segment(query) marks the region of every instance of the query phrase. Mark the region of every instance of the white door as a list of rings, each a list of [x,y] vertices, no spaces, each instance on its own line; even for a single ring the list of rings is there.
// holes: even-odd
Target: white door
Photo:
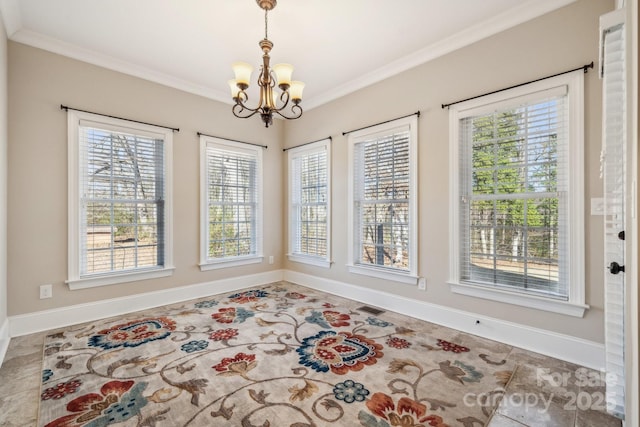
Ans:
[[[625,211],[626,177],[626,72],[624,15],[622,10],[601,17],[601,23],[603,94],[603,163],[602,167],[604,187],[604,236],[605,248],[604,255],[605,271],[604,276],[605,298],[605,336],[607,383],[606,392],[608,412],[620,418],[624,418],[625,406],[625,363],[624,356],[625,330],[624,326],[625,312]]]

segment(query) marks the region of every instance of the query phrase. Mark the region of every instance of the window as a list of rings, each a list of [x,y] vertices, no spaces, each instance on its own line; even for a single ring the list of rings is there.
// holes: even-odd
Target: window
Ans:
[[[70,289],[76,289],[170,275],[172,270],[171,241],[171,168],[172,132],[167,129],[87,113],[68,111],[69,147],[69,277],[68,282]]]
[[[350,170],[349,195],[349,217],[350,257],[349,270],[354,273],[368,275],[411,284],[417,284],[417,246],[416,207],[417,186],[415,162],[417,153],[417,116],[408,117],[349,134],[349,166]]]
[[[262,262],[262,153],[261,148],[242,143],[204,136],[200,137],[201,152],[201,241],[201,270],[207,270]]]
[[[453,291],[578,316],[584,313],[583,184],[583,107],[582,103],[583,77],[580,71],[466,102],[452,107],[450,115],[452,134],[452,209],[451,279]]]
[[[330,267],[330,177],[330,141],[329,139],[289,150],[289,251],[288,258],[293,261],[306,263],[324,267]]]

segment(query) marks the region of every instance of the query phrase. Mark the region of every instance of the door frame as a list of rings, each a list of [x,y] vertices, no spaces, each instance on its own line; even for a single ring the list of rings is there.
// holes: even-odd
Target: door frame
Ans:
[[[625,358],[626,378],[625,426],[635,426],[640,425],[640,333],[639,319],[640,293],[638,289],[638,268],[640,264],[640,254],[638,250],[638,242],[640,238],[640,233],[638,217],[640,213],[640,205],[638,201],[638,166],[640,153],[638,149],[639,142],[638,137],[640,130],[638,122],[638,50],[639,46],[638,33],[638,0],[632,0],[622,1],[618,0],[618,7],[624,6],[620,3],[626,3],[626,7],[627,67],[628,84],[627,91],[627,128],[628,178],[629,186],[627,201],[627,211],[631,213],[627,221],[632,231],[631,237],[626,245],[628,265],[635,264],[635,268],[630,268],[626,278],[627,312],[625,342],[626,353]]]

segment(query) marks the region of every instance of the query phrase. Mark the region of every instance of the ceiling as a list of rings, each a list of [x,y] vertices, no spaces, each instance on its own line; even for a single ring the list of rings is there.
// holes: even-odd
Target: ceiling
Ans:
[[[248,62],[257,68],[262,58],[258,43],[264,36],[264,13],[253,0],[0,0],[0,8],[9,39],[227,103],[232,103],[226,81],[232,78],[231,63],[240,60]],[[269,39],[273,42],[272,63],[288,62],[294,65],[294,79],[306,82],[302,106],[308,110],[464,46],[566,5],[576,0],[279,0],[276,8],[269,13]]]

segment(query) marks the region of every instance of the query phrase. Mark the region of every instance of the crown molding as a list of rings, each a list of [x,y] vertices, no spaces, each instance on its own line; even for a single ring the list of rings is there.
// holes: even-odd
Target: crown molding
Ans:
[[[38,33],[29,30],[21,29],[15,33],[9,38],[13,41],[34,47],[94,65],[133,76],[156,83],[228,104],[232,103],[227,93],[205,86],[201,85],[164,73],[107,55],[103,54]]]
[[[423,48],[415,52],[313,97],[305,99],[304,106],[305,112],[393,76],[515,26],[570,4],[578,0],[529,0],[521,5],[497,15],[486,21],[480,22],[452,36]],[[49,37],[23,28],[19,4],[19,0],[0,0],[0,13],[4,22],[8,38],[15,41],[105,68],[120,72],[227,104],[233,104],[227,92],[218,90],[144,67]]]
[[[305,110],[309,110],[349,94],[447,54],[476,42],[570,4],[578,0],[530,0],[517,7],[497,15],[486,21],[480,22],[466,29],[436,43],[430,45],[350,81],[311,99],[305,99]]]

